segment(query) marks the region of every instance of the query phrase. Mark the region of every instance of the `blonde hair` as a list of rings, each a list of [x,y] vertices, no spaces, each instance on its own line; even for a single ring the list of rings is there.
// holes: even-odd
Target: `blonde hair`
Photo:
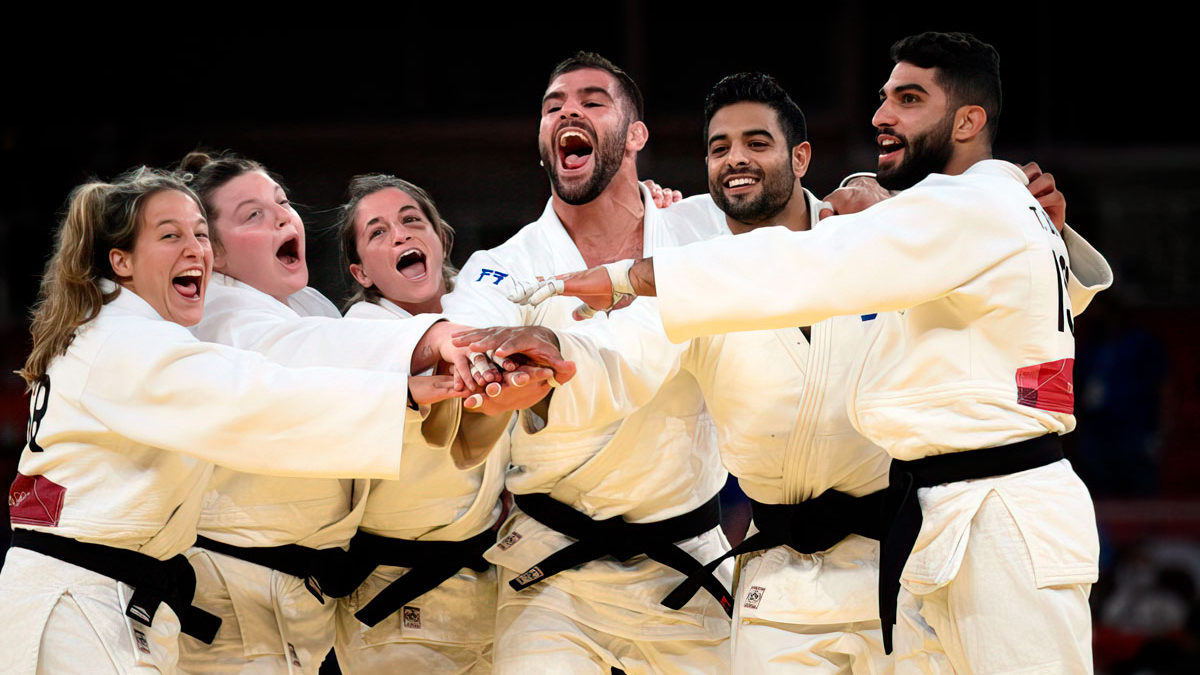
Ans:
[[[18,373],[30,387],[43,377],[51,360],[65,353],[79,327],[94,318],[103,306],[115,298],[120,290],[103,291],[100,284],[101,279],[117,280],[109,261],[109,253],[113,248],[132,252],[138,231],[141,209],[147,196],[166,190],[176,190],[187,195],[200,205],[200,200],[185,184],[169,173],[141,167],[121,175],[111,183],[95,181],[78,186],[70,195],[66,214],[57,230],[55,250],[44,271],[37,300],[32,311],[31,331],[33,348],[22,369]]]
[[[430,195],[423,189],[409,182],[388,174],[367,174],[354,177],[348,186],[348,201],[340,207],[337,224],[337,234],[341,247],[342,268],[347,271],[350,265],[363,263],[357,249],[355,221],[359,204],[367,196],[388,188],[398,189],[412,197],[432,225],[443,246],[442,275],[445,292],[452,291],[458,270],[452,263],[450,257],[454,239],[454,229],[442,219]],[[356,282],[351,282],[354,290],[345,304],[345,308],[363,300],[378,303],[382,295],[374,285],[366,289]]]

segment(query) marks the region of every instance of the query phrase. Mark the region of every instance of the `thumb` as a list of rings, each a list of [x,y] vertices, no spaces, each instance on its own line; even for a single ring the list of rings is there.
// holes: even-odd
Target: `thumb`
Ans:
[[[822,201],[819,205],[818,214],[818,219],[822,220],[825,218],[836,214],[834,208],[830,202],[826,201]]]

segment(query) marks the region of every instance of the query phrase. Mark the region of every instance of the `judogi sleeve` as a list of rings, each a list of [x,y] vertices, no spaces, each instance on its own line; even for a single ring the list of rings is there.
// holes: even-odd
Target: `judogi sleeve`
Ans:
[[[265,307],[260,303],[276,301],[268,297],[232,292],[217,293],[206,303],[204,321],[193,331],[200,339],[258,352],[276,363],[291,366],[327,366],[349,368],[363,368],[408,373],[413,351],[423,335],[442,316],[434,314],[422,314],[409,319],[393,321],[374,321],[363,319],[340,319],[283,315],[273,307]]]
[[[901,310],[943,296],[998,262],[1022,252],[1027,244],[1018,226],[1011,223],[1013,190],[1025,190],[1019,183],[1001,178],[966,181],[933,178],[858,214],[831,217],[818,229],[796,233],[779,226],[658,251],[654,257],[655,278],[663,323],[670,339],[679,341],[702,335],[813,324],[833,316]],[[996,196],[998,192],[1007,196],[1009,203]]]
[[[612,313],[609,320],[584,322],[579,328],[557,331],[563,357],[575,363],[577,372],[570,382],[554,391],[546,422],[546,429],[595,429],[627,417],[650,401],[658,392],[683,366],[689,344],[672,344],[663,332],[652,299],[644,297],[625,310]]]
[[[1072,313],[1077,316],[1083,313],[1096,294],[1110,287],[1113,281],[1113,273],[1106,259],[1088,242],[1068,225],[1064,225],[1062,236],[1067,248],[1070,261],[1067,289],[1071,302]]]
[[[80,397],[81,406],[114,433],[113,438],[187,454],[241,471],[283,476],[349,478],[397,478],[407,402],[406,377],[394,373],[330,368],[286,368],[270,362],[258,354],[195,340],[178,326],[152,324],[135,331],[119,331],[108,337],[94,359]]]
[[[444,315],[456,322],[477,327],[494,326],[514,326],[529,325],[530,316],[524,307],[509,301],[507,295],[513,288],[513,270],[496,257],[491,251],[478,251],[470,257],[459,273],[454,290],[442,298]]]

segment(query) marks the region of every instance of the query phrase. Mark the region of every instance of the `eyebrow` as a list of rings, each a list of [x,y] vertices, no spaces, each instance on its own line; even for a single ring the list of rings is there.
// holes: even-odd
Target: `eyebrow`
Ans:
[[[402,207],[397,213],[402,214],[408,211],[415,211],[423,215],[424,215],[418,207],[410,204]],[[376,216],[367,221],[364,225],[365,228],[370,226],[381,219],[381,216]]]
[[[771,139],[775,139],[773,135],[768,129],[750,129],[739,134],[744,137],[760,135],[765,136]],[[722,133],[712,135],[708,140],[708,146],[717,141],[728,140],[729,136],[730,135]]]
[[[161,227],[165,225],[173,225],[182,227],[186,224],[173,217],[169,217],[161,220],[154,224],[155,228]],[[194,222],[196,224],[200,223],[207,224],[207,220],[202,216],[197,218]]]
[[[602,94],[611,100],[615,100],[605,87],[598,86],[589,86],[577,90],[581,95]],[[552,99],[566,99],[566,93],[561,90],[555,90],[546,94],[543,98],[543,104]]]
[[[928,95],[928,91],[920,85],[915,83],[905,83],[897,86],[893,88],[892,93],[895,94],[902,93],[908,91],[916,91]],[[883,98],[888,94],[883,87],[879,91],[880,98]]]

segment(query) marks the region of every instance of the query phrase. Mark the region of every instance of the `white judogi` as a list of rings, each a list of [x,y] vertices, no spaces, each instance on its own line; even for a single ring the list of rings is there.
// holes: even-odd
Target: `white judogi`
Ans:
[[[501,569],[495,669],[501,673],[541,668],[569,657],[555,651],[557,645],[580,646],[582,662],[603,661],[613,666],[637,669],[634,654],[624,661],[618,653],[631,644],[679,642],[677,653],[654,663],[658,669],[718,672],[726,667],[729,620],[716,600],[702,592],[680,611],[669,610],[659,603],[683,575],[640,555],[627,564],[604,558],[558,574],[520,592],[513,591],[507,582],[573,540],[534,521],[516,509],[500,531],[500,542],[485,555]],[[507,477],[507,488],[516,494],[545,493],[596,520],[619,516],[631,522],[659,521],[693,511],[718,493],[726,476],[719,463],[713,430],[696,379],[681,372],[641,409],[610,423],[562,432],[542,431],[528,411],[522,412],[512,438],[512,466]],[[471,325],[543,325],[554,328],[577,325],[570,315],[579,302],[559,297],[533,309],[513,305],[505,296],[513,287],[509,277],[530,278],[586,269],[584,260],[555,213],[551,201],[540,218],[499,247],[474,254],[461,271],[455,291],[442,300],[446,314]],[[708,223],[672,219],[670,210],[658,211],[643,188],[645,252],[713,236]],[[682,543],[681,548],[700,561],[711,560],[729,548],[718,527]],[[537,618],[538,613],[561,617],[569,636],[555,627],[546,641],[522,640],[529,630],[542,630],[550,622]],[[654,301],[638,300],[630,311],[651,309]],[[718,576],[728,587],[732,566],[722,567]],[[672,644],[662,644],[646,648],[672,652]],[[583,632],[598,633],[604,640],[580,637]]]
[[[567,428],[618,418],[641,405],[667,380],[683,370],[697,379],[717,429],[722,461],[751,499],[768,504],[789,504],[813,498],[831,489],[858,497],[887,487],[888,455],[852,429],[845,404],[853,362],[868,339],[874,315],[835,317],[812,325],[810,341],[798,327],[721,335],[695,339],[673,359],[635,357],[648,344],[667,340],[660,327],[616,312],[608,323],[559,332],[563,355],[579,368],[575,378],[553,394],[546,429]],[[741,557],[733,630],[733,672],[881,673],[890,670],[890,658],[883,653],[877,606],[878,542],[853,534],[826,551],[807,556],[784,546]],[[706,218],[729,234],[724,214],[706,194],[672,205],[668,212],[693,220]],[[805,189],[812,229],[820,227],[818,201]]]
[[[372,534],[398,539],[436,541],[463,541],[494,526],[503,506],[499,500],[508,463],[507,416],[490,417],[466,413],[461,428],[442,425],[449,433],[422,433],[420,421],[407,425],[399,479],[372,481],[359,529]],[[338,601],[336,653],[343,673],[426,672],[490,673],[497,593],[495,568],[482,573],[466,568],[373,627],[364,625],[353,615],[409,567],[380,566],[356,592]],[[407,320],[413,315],[383,298],[378,302],[358,302],[347,311],[347,319]],[[486,438],[476,443],[488,448],[463,447],[471,440],[466,431],[478,422]],[[460,410],[457,400],[451,409]]]
[[[395,413],[407,404],[406,378],[400,375],[325,368],[283,369],[256,354],[198,341],[185,328],[164,320],[135,293],[123,291],[78,331],[66,354],[53,359],[47,371],[49,386],[39,385],[32,400],[31,442],[24,451],[9,499],[13,526],[134,551],[164,560],[182,553],[194,540],[202,495],[215,462],[245,470],[299,477],[316,475],[386,477],[398,476],[401,455],[394,441],[404,426]],[[174,672],[179,623],[170,607],[160,604],[151,628],[124,617],[131,588],[108,578],[25,549],[12,549],[0,578],[0,605],[13,618],[0,645],[0,669],[7,673],[32,673],[63,655],[90,672],[126,673],[137,667],[155,667]],[[346,441],[359,450],[348,458],[329,454],[326,448]],[[39,646],[56,652],[42,661]]]
[[[1111,272],[1099,254],[1084,246],[1069,260],[1065,243],[1026,188],[1025,174],[1012,164],[988,159],[959,176],[931,175],[914,187],[859,214],[833,218],[817,231],[794,233],[775,228],[658,253],[654,264],[663,323],[674,340],[721,332],[810,324],[837,315],[878,312],[878,330],[853,372],[849,404],[850,421],[864,435],[899,460],[1002,445],[1073,429],[1070,363],[1074,355],[1071,311],[1081,312],[1094,293],[1111,283]],[[994,478],[952,483],[918,491],[925,522],[903,574],[896,642],[897,671],[1075,672],[1091,670],[1086,591],[1097,575],[1098,542],[1090,497],[1065,460],[1042,468]],[[1028,587],[985,583],[988,563],[1014,551]],[[1087,287],[1065,272],[1068,264],[1083,278],[1099,280]],[[713,276],[718,264],[737,274]]]
[[[197,605],[224,618],[221,631],[211,646],[187,636],[181,640],[181,669],[187,672],[242,672],[252,661],[263,672],[315,673],[335,642],[334,602],[320,602],[297,577],[199,547],[188,552],[198,577]],[[413,348],[438,315],[425,315],[412,321],[388,323],[342,320],[333,304],[309,287],[291,296],[287,305],[231,277],[216,273],[207,289],[204,318],[192,331],[200,339],[259,352],[274,361],[291,366],[317,365],[375,369],[407,375]],[[217,468],[206,491],[198,534],[235,546],[254,547],[296,544],[316,549],[346,546],[357,529],[366,503],[368,481],[325,478],[292,479],[258,475]],[[340,442],[325,449],[332,454],[355,453],[354,445]],[[413,417],[418,428],[428,409],[419,413],[403,408],[392,414]],[[457,417],[445,421],[456,428]]]

